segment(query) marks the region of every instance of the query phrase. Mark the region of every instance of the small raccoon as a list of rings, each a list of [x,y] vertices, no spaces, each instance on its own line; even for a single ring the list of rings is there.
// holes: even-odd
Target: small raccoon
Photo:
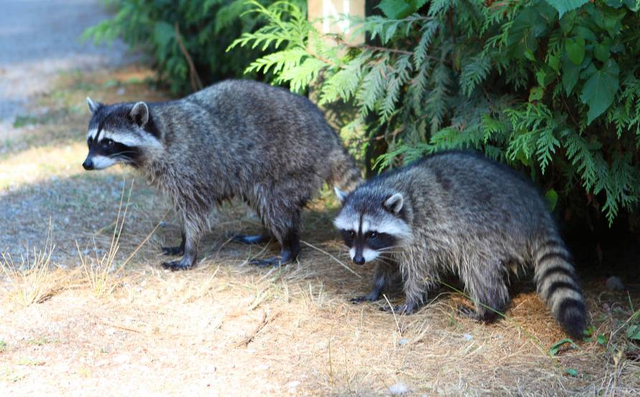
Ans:
[[[546,301],[555,317],[570,335],[580,338],[586,326],[586,311],[585,302],[573,268],[571,257],[546,206],[545,201],[531,183],[508,167],[472,152],[448,151],[429,156],[407,167],[375,177],[348,194],[336,189],[343,206],[334,223],[341,232],[353,261],[358,265],[376,260],[374,287],[370,295],[354,298],[354,302],[378,300],[383,289],[401,281],[406,299],[396,310],[408,314],[424,303],[428,290],[438,284],[440,277],[448,273],[458,274],[475,306],[475,310],[464,313],[482,321],[493,321],[495,312],[504,310],[509,300],[508,285],[509,272],[533,267],[538,294]]]
[[[172,201],[182,221],[182,241],[180,247],[163,248],[166,255],[184,255],[181,260],[162,263],[164,267],[174,270],[191,268],[196,262],[199,240],[208,227],[208,219],[212,210],[224,200],[240,197],[256,210],[264,226],[264,234],[256,236],[236,236],[235,240],[246,243],[262,243],[274,236],[281,245],[281,257],[253,262],[259,265],[277,265],[295,260],[300,250],[299,235],[301,224],[301,210],[320,189],[324,182],[349,190],[360,181],[359,171],[319,109],[307,99],[283,89],[252,81],[224,81],[179,100],[161,103],[123,103],[104,105],[87,99],[92,115],[88,128],[87,140],[89,153],[82,166],[88,170],[103,169],[118,163],[128,164],[136,168],[154,185]]]

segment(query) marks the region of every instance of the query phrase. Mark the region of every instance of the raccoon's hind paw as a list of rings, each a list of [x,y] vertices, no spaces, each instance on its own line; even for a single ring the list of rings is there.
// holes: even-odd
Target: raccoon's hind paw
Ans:
[[[182,246],[177,246],[173,247],[162,247],[162,253],[167,256],[177,256],[184,255],[184,247]]]
[[[165,269],[167,269],[173,271],[187,270],[191,269],[194,265],[194,264],[187,263],[183,263],[183,261],[170,261],[168,262],[164,262],[160,265]]]

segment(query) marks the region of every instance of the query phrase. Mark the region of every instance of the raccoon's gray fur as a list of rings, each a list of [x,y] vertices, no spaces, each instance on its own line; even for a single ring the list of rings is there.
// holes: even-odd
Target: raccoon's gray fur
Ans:
[[[350,190],[360,181],[359,171],[318,108],[307,99],[283,89],[252,81],[224,81],[179,100],[161,103],[121,103],[110,105],[97,104],[87,98],[92,114],[88,129],[89,154],[83,165],[87,169],[103,169],[119,162],[132,165],[172,201],[183,223],[182,243],[180,247],[164,249],[167,254],[185,254],[181,260],[162,264],[172,270],[188,268],[195,265],[200,237],[207,229],[210,212],[222,201],[236,197],[242,198],[258,212],[266,232],[270,233],[282,244],[281,257],[255,262],[262,265],[285,263],[295,259],[300,250],[299,241],[301,209],[319,190],[324,182]],[[237,240],[249,243],[268,241],[269,234],[258,236],[237,236]]]
[[[406,298],[405,303],[396,309],[409,314],[424,302],[427,291],[438,283],[440,277],[448,273],[458,274],[475,306],[475,312],[468,313],[474,318],[487,321],[493,318],[495,310],[502,311],[509,301],[508,284],[509,272],[533,267],[538,294],[546,301],[555,317],[572,336],[580,337],[586,326],[586,306],[572,264],[572,260],[543,199],[531,183],[509,168],[472,152],[451,151],[432,155],[410,166],[373,178],[348,195],[336,190],[344,206],[335,221],[336,227],[341,230],[352,259],[358,264],[376,260],[374,288],[370,294],[354,301],[377,300],[382,290],[398,279],[402,282]]]

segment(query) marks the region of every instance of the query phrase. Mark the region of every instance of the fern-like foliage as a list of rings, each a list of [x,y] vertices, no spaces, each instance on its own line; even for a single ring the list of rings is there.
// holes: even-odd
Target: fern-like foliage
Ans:
[[[640,192],[639,149],[640,141],[640,71],[635,56],[640,49],[638,34],[640,3],[621,0],[598,0],[575,6],[553,0],[464,1],[456,0],[428,0],[419,12],[400,19],[395,9],[386,15],[348,21],[369,38],[368,44],[352,45],[339,35],[322,37],[306,19],[302,10],[287,3],[277,3],[267,7],[252,1],[254,9],[263,19],[265,26],[257,31],[244,33],[231,47],[272,46],[277,50],[252,62],[247,71],[272,70],[275,84],[287,84],[298,93],[313,84],[320,93],[321,103],[347,102],[355,109],[352,125],[362,126],[358,132],[367,143],[383,143],[387,153],[372,161],[380,169],[397,166],[414,160],[427,153],[450,148],[471,148],[484,151],[488,156],[526,171],[541,186],[561,193],[561,200],[577,209],[589,205],[602,211],[610,225],[622,208],[635,210]],[[424,4],[407,1],[407,9]]]

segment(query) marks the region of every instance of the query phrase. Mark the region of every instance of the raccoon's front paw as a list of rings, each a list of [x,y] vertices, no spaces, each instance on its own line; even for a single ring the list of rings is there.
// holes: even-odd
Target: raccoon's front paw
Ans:
[[[164,262],[160,265],[165,269],[167,269],[172,271],[187,270],[193,267],[194,265],[193,263],[181,261],[170,261],[168,262]]]
[[[184,247],[180,246],[177,246],[173,247],[162,247],[162,253],[167,256],[175,256],[184,255]]]

